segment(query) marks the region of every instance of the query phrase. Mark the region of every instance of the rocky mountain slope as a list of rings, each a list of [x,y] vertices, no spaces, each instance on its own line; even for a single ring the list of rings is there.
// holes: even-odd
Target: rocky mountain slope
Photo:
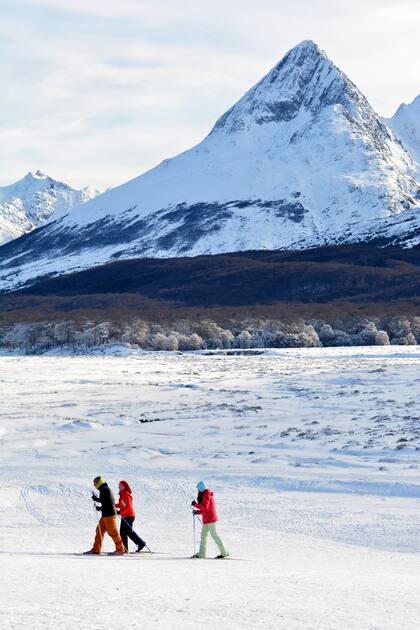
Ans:
[[[413,160],[356,87],[312,41],[305,41],[294,48],[258,83],[218,120],[209,135],[197,146],[159,165],[143,175],[103,194],[68,215],[0,248],[0,283],[3,290],[13,289],[38,277],[89,268],[115,259],[141,257],[189,256],[248,250],[299,249],[322,244],[378,239],[383,243],[412,245],[420,241],[419,185],[416,180]]]

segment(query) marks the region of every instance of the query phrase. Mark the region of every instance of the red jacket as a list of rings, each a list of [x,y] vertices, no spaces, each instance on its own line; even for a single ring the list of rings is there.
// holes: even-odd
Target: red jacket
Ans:
[[[214,498],[214,494],[212,490],[207,489],[202,493],[201,503],[194,503],[194,507],[202,516],[203,524],[207,524],[219,521],[218,520]]]
[[[133,506],[133,500],[129,484],[125,481],[121,481],[120,484],[124,486],[124,490],[120,491],[120,495],[118,503],[116,504],[116,508],[119,510],[121,517],[135,517],[135,512]]]

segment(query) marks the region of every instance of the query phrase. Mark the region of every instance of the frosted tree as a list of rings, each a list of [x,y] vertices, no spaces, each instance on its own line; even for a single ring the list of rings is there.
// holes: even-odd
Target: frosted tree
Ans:
[[[237,337],[237,344],[239,348],[247,349],[251,348],[252,342],[252,337],[251,333],[247,330],[243,330]]]
[[[378,330],[375,334],[375,345],[379,346],[382,345],[390,345],[390,342],[389,337],[387,332],[383,330]]]

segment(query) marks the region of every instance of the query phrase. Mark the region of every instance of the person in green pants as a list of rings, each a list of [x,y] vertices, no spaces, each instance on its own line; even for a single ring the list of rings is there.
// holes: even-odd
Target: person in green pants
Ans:
[[[230,556],[217,532],[216,523],[218,520],[214,498],[214,494],[212,490],[208,489],[204,481],[200,481],[196,487],[198,491],[197,501],[193,501],[192,505],[194,509],[194,514],[202,516],[203,524],[201,535],[200,548],[198,554],[195,554],[194,558],[206,558],[206,553],[207,540],[209,533],[219,549],[220,553],[216,559],[222,559]]]

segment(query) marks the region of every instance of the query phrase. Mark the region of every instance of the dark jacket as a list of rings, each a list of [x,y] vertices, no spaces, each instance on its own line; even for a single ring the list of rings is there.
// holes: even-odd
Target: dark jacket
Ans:
[[[112,492],[107,483],[105,482],[100,486],[99,491],[99,498],[94,499],[96,502],[101,504],[101,508],[102,516],[107,517],[116,515],[115,500]]]

